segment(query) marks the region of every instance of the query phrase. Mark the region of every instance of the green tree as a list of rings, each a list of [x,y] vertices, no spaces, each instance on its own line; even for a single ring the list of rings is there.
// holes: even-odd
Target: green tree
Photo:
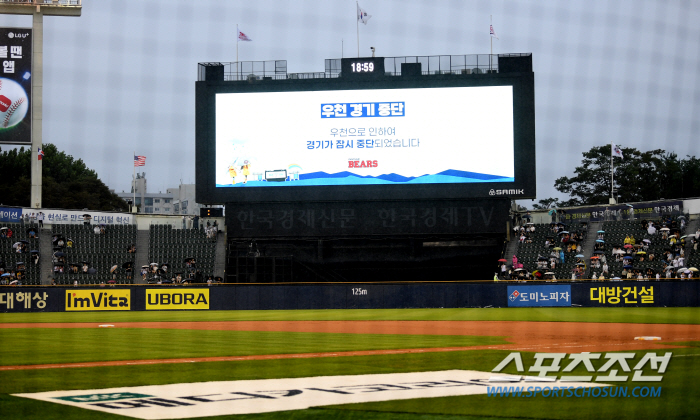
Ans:
[[[680,161],[676,154],[659,149],[643,152],[633,148],[622,148],[623,158],[614,158],[614,178],[616,194],[620,202],[632,202],[700,196],[700,160],[690,156],[686,159]],[[558,178],[554,185],[557,190],[570,196],[570,200],[560,203],[561,206],[592,205],[606,204],[610,196],[611,186],[610,162],[611,156],[611,145],[594,147],[583,155],[582,164],[574,169],[575,176]]]
[[[548,198],[539,200],[539,202],[535,204],[532,205],[533,209],[546,209],[555,208],[561,206],[561,205],[558,198]]]
[[[76,160],[71,156],[59,151],[54,144],[43,144],[44,155],[42,166],[42,206],[49,208],[80,209],[87,208],[91,210],[118,211],[128,211],[128,206],[120,197],[109,191],[108,187],[99,179],[95,171],[88,168],[81,159]],[[0,150],[0,175],[2,179],[0,186],[0,202],[6,205],[30,207],[31,179],[31,150],[22,148],[4,151]]]

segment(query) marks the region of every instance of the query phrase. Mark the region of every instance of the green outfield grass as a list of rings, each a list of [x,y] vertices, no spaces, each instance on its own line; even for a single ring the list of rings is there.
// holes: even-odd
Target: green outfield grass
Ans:
[[[0,323],[35,322],[87,322],[106,323],[115,322],[188,321],[243,321],[250,320],[273,321],[308,320],[456,320],[504,321],[594,322],[673,324],[700,324],[700,308],[638,308],[634,307],[618,308],[606,308],[470,308],[426,309],[362,309],[340,310],[280,310],[258,311],[184,311],[134,312],[22,313],[0,314]]]
[[[13,393],[116,387],[189,382],[382,373],[414,372],[459,369],[491,371],[509,351],[469,351],[306,359],[293,359],[10,371],[0,371],[0,419],[127,419],[120,416],[98,413],[77,408],[13,397]],[[394,348],[461,346],[497,343],[500,339],[477,337],[299,333],[123,329],[0,329],[0,365],[106,360],[331,351]],[[206,417],[210,419],[264,420],[303,419],[443,420],[459,419],[529,418],[579,420],[587,419],[700,418],[700,406],[696,402],[700,392],[700,343],[688,342],[688,348],[670,350],[674,355],[661,383],[619,383],[618,386],[662,386],[661,398],[528,398],[473,396],[407,400],[345,405],[296,411],[240,416]],[[74,322],[270,320],[503,320],[656,323],[698,323],[700,312],[697,308],[521,308],[512,309],[372,310],[323,311],[156,312],[108,313],[1,314],[0,322]],[[522,352],[525,366],[533,366],[533,353]],[[573,374],[584,373],[581,366]],[[516,374],[512,364],[507,371]]]
[[[178,330],[172,329],[109,329],[105,328],[83,329],[9,329],[0,329],[0,365],[63,363],[98,361],[156,359],[302,353],[421,348],[455,347],[503,344],[508,342],[500,338],[485,336],[406,335],[382,334],[355,334],[247,331]]]

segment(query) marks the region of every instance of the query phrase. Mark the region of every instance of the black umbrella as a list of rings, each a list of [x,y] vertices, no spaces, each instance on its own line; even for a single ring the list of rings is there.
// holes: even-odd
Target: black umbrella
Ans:
[[[600,250],[596,250],[595,252],[594,250],[594,254],[605,254],[605,251]]]
[[[39,251],[37,250],[31,250],[30,253],[35,254],[39,254]]]
[[[89,268],[87,271],[88,274],[96,274],[97,272],[98,271],[94,268]]]
[[[133,264],[133,262],[129,261],[130,262],[126,262],[122,264],[122,267],[125,268],[132,268]]]
[[[59,252],[55,252],[54,255],[56,257],[64,257],[66,254],[62,252],[58,251]]]

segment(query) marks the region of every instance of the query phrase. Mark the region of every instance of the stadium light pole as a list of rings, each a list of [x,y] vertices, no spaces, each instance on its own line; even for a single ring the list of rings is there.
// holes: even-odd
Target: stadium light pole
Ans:
[[[31,104],[32,119],[31,126],[31,183],[30,208],[42,208],[42,161],[38,159],[38,149],[42,147],[43,93],[43,16],[81,16],[82,6],[82,0],[73,0],[62,5],[57,2],[47,3],[43,0],[33,0],[25,3],[12,3],[0,2],[0,14],[32,15],[32,64],[31,77],[32,81]]]

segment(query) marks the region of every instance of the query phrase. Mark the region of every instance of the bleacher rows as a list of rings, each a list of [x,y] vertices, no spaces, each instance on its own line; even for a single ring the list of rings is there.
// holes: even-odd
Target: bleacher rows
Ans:
[[[185,259],[192,258],[196,259],[196,269],[204,275],[213,274],[215,263],[216,240],[207,238],[206,234],[203,230],[195,229],[174,229],[169,225],[151,225],[149,231],[149,262],[166,263],[170,264],[170,273],[178,273],[188,274],[189,268],[185,263]]]
[[[519,261],[528,272],[534,272],[537,268],[538,256],[547,257],[548,268],[549,266],[549,257],[554,247],[560,247],[564,250],[565,256],[565,262],[562,264],[558,258],[554,269],[539,270],[545,272],[550,271],[554,272],[557,279],[565,279],[571,277],[571,273],[576,265],[575,252],[567,252],[565,244],[561,244],[561,238],[558,234],[553,232],[551,224],[534,224],[535,232],[530,232],[530,237],[533,243],[519,243],[516,255]],[[554,245],[549,248],[544,247],[545,242],[548,237],[554,238]],[[510,262],[513,255],[506,255],[505,258]],[[514,240],[518,240],[520,234],[516,233]],[[586,232],[580,229],[585,238]]]
[[[134,282],[122,268],[123,263],[134,262],[134,255],[127,252],[129,246],[135,243],[136,235],[136,225],[105,225],[105,234],[94,234],[95,225],[70,225],[52,224],[52,237],[61,235],[66,243],[72,243],[72,247],[66,246],[60,249],[54,248],[54,251],[64,252],[66,264],[63,273],[54,273],[57,284],[72,284],[76,281],[80,284],[96,284],[114,279],[118,284],[129,284]],[[82,268],[82,262],[87,262],[89,267],[95,270],[94,274],[83,273]],[[73,272],[68,266],[72,263],[79,265],[78,272]],[[113,275],[110,271],[115,264],[118,268]],[[56,243],[52,243],[52,248],[56,246]]]
[[[3,223],[0,227],[6,227],[12,230],[12,237],[8,238],[0,238],[0,262],[2,262],[6,272],[13,272],[18,262],[24,262],[26,267],[24,284],[41,284],[40,279],[40,265],[34,263],[29,252],[32,250],[37,250],[39,246],[39,239],[29,237],[28,230],[33,229],[37,232],[39,232],[37,224],[7,223]],[[16,253],[16,249],[12,246],[19,241],[28,241],[27,249],[27,253]]]

